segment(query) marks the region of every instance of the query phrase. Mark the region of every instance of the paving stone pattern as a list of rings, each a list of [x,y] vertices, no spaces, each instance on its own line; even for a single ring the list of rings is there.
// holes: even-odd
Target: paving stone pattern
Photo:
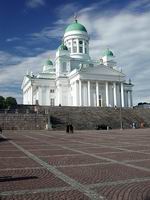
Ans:
[[[135,129],[133,130],[123,130],[95,131],[77,131],[73,134],[67,134],[62,131],[13,131],[4,131],[3,135],[0,135],[0,200],[85,200],[150,200],[150,129]]]

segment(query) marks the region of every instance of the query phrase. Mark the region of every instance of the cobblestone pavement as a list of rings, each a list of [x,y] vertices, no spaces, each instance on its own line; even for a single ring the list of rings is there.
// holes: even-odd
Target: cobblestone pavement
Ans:
[[[0,135],[0,200],[150,200],[150,129],[135,129],[133,130],[123,130],[95,131],[77,131],[73,134],[67,134],[62,131],[4,131],[3,135]]]

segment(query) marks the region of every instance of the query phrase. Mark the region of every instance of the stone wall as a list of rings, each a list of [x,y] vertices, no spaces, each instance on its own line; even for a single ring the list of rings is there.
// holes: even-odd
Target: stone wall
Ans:
[[[119,108],[113,109],[115,108],[108,108],[86,107],[65,107],[61,106],[59,107],[27,106],[20,106],[15,110],[11,110],[3,112],[0,112],[0,125],[5,129],[27,129],[31,130],[40,129],[45,129],[46,125],[48,121],[48,117],[49,115],[53,130],[65,130],[66,124],[68,123],[72,123],[75,129],[96,129],[97,126],[104,124],[114,129],[116,128],[120,128],[122,120],[123,124],[123,128],[130,128],[132,123],[136,123],[137,127],[140,127],[140,123],[144,123],[145,127],[150,127],[150,109],[131,109],[123,108],[120,110]]]

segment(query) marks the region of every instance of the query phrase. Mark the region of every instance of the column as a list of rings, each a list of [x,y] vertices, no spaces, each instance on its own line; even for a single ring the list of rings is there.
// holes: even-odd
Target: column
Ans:
[[[39,95],[38,99],[39,101],[39,105],[42,105],[42,87],[39,87],[39,94],[37,95]]]
[[[31,84],[30,93],[31,97],[30,95],[31,98],[31,105],[33,105],[33,86]]]
[[[99,105],[99,85],[97,81],[96,83],[96,102],[97,108]]]
[[[73,40],[71,38],[71,53],[73,53]]]
[[[77,53],[79,53],[79,39],[77,39]]]
[[[106,82],[106,105],[108,108],[109,104],[109,99],[108,86],[108,82]]]
[[[123,83],[121,83],[121,106],[124,107],[124,90]]]
[[[83,52],[85,55],[85,41],[83,39]]]
[[[117,100],[116,87],[116,83],[114,81],[113,85],[113,89],[114,99],[114,106],[117,106]]]
[[[82,83],[80,79],[79,82],[79,106],[82,106]]]
[[[74,96],[75,100],[74,101],[74,106],[78,106],[78,89],[77,85],[78,87],[77,83],[78,84],[76,80],[75,83],[75,91]]]
[[[88,81],[88,105],[91,106],[91,96],[90,85],[90,81]]]

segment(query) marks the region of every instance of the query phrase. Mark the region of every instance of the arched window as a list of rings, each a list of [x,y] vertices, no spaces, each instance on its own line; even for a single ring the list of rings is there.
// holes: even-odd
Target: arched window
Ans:
[[[74,39],[73,42],[73,53],[77,53],[77,43]]]
[[[79,43],[79,53],[83,53],[83,41],[80,40]]]

